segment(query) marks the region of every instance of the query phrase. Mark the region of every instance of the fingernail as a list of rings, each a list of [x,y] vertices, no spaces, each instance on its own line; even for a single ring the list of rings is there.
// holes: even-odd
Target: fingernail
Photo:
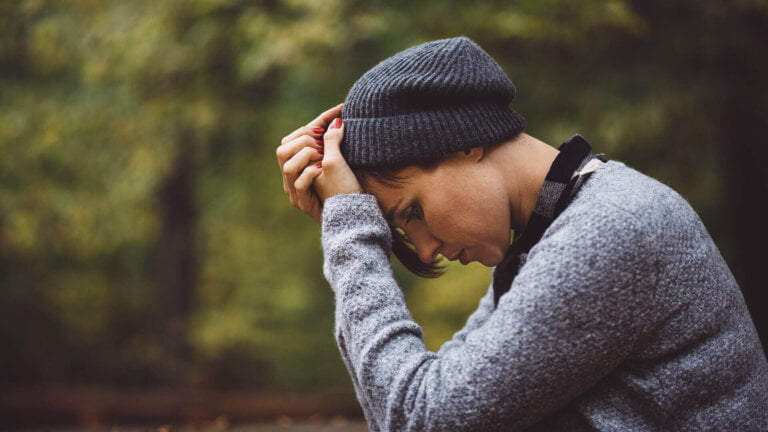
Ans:
[[[341,118],[342,117],[338,117],[334,119],[330,127],[330,128],[334,129],[335,128],[339,128],[342,126],[343,122]]]
[[[316,143],[320,146],[324,146],[324,142],[322,140],[318,139],[315,139]]]
[[[324,150],[322,149],[317,149],[318,153],[322,155],[323,153],[324,155]]]
[[[322,167],[322,162],[318,162],[315,166],[315,167],[320,168]]]
[[[315,133],[323,133],[324,131],[324,129],[320,127],[317,127],[312,129],[312,131]]]

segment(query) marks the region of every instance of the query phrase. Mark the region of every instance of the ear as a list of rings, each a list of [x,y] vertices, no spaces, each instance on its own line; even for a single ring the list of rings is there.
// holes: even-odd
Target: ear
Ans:
[[[463,158],[464,158],[472,162],[479,162],[484,155],[484,146],[479,146],[468,149],[463,152]]]

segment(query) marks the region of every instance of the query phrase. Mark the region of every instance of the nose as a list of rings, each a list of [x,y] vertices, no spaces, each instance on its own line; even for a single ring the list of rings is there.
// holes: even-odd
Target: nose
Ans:
[[[407,233],[409,239],[415,247],[420,260],[425,263],[429,263],[433,262],[437,255],[439,249],[442,244],[440,240],[435,237],[425,229],[414,229],[413,232]]]

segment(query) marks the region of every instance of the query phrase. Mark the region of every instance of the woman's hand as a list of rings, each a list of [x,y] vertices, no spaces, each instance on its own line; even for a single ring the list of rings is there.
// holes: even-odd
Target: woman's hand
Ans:
[[[321,166],[321,172],[314,180],[314,187],[319,197],[323,201],[337,194],[358,193],[363,193],[363,190],[354,174],[343,157],[340,150],[340,146],[343,136],[344,125],[341,117],[337,117],[332,122],[329,128],[324,135],[325,146],[325,150]]]
[[[322,171],[318,163],[323,159],[323,133],[330,121],[341,114],[343,103],[326,111],[305,126],[299,128],[282,139],[281,144],[277,149],[276,153],[279,165],[282,172],[284,192],[289,196],[291,204],[303,211],[319,223],[321,219],[322,202],[312,189],[312,182]]]

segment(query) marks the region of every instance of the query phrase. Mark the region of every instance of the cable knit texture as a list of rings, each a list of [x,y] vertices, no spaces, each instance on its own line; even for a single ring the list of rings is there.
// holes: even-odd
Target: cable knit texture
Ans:
[[[336,338],[367,420],[372,431],[767,431],[768,423],[768,365],[738,285],[698,216],[683,198],[669,188],[619,162],[611,161],[588,180],[574,199],[531,250],[512,285],[494,310],[491,289],[463,328],[436,353],[425,349],[421,329],[412,319],[391,270],[388,258],[391,233],[373,196],[362,194],[339,195],[326,200],[323,212],[322,242],[325,255],[324,272],[336,295]]]
[[[341,147],[344,158],[352,168],[398,164],[406,161],[412,163],[438,160],[442,155],[509,139],[524,129],[525,121],[508,107],[515,96],[515,87],[499,66],[482,48],[465,36],[429,42],[409,48],[383,61],[364,74],[352,87],[346,99],[342,114],[345,126],[345,134]]]

